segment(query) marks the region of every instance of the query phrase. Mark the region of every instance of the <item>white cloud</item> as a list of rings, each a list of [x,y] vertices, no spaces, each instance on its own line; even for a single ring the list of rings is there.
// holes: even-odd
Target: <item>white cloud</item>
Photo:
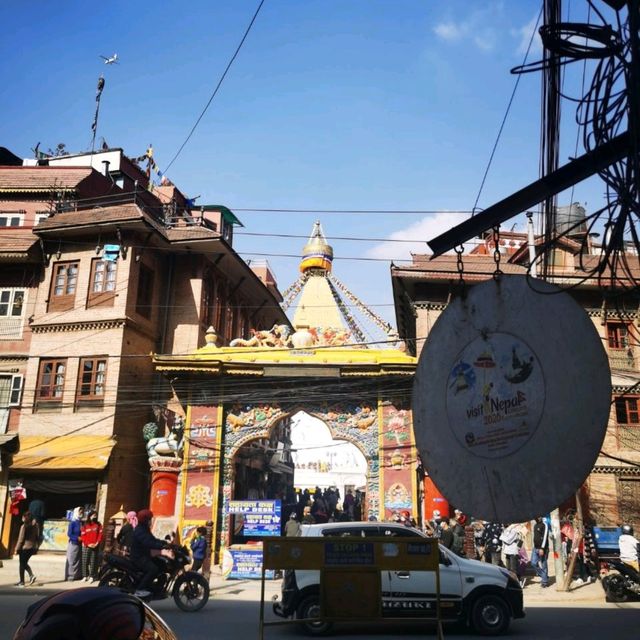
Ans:
[[[411,253],[425,254],[431,252],[426,242],[434,238],[468,218],[469,214],[452,211],[443,211],[424,218],[403,229],[396,231],[389,236],[389,240],[409,240],[413,242],[384,242],[377,245],[367,251],[366,257],[378,258],[398,261],[411,259]]]
[[[489,51],[495,48],[497,41],[495,26],[501,24],[505,11],[504,2],[489,2],[479,8],[466,12],[463,19],[457,21],[453,20],[442,21],[433,28],[435,35],[442,40],[451,43],[463,42],[474,45],[482,51]]]
[[[488,51],[492,50],[495,46],[496,39],[495,34],[492,30],[486,30],[482,33],[478,34],[474,36],[473,40],[478,48],[484,51]]]
[[[434,33],[443,40],[450,41],[456,41],[461,39],[465,33],[465,25],[457,25],[451,22],[437,24],[434,29]]]
[[[523,56],[527,51],[532,34],[535,30],[535,34],[529,54],[528,61],[532,63],[536,56],[542,54],[542,42],[539,34],[537,30],[539,26],[538,23],[538,17],[536,14],[527,24],[517,29],[512,30],[512,35],[520,40],[516,50],[516,53]]]

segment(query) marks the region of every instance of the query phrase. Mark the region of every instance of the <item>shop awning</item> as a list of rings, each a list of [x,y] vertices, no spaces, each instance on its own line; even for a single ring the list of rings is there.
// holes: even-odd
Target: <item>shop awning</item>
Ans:
[[[70,435],[60,436],[20,436],[20,451],[14,455],[11,469],[32,470],[98,470],[106,468],[112,448],[115,444],[115,440],[108,436]]]

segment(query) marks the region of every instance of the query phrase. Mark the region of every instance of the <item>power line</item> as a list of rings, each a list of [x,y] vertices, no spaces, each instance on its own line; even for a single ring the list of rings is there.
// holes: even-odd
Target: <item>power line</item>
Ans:
[[[422,215],[428,215],[446,213],[472,214],[474,212],[470,210],[455,209],[407,210],[394,209],[384,210],[350,209],[315,209],[293,208],[249,208],[229,207],[233,212],[280,213],[302,213],[325,214],[399,214]]]
[[[494,144],[482,179],[481,183],[472,211],[475,212],[485,184],[498,145],[505,125],[520,82],[521,75],[518,73],[512,93],[510,98]],[[541,7],[535,26],[532,32],[524,58],[523,65],[525,64],[529,54],[537,28],[543,13],[543,7]]]
[[[216,95],[233,63],[238,55],[257,17],[263,5],[265,0],[261,0],[244,34],[233,55],[229,61],[213,92],[185,140],[167,166],[164,172],[166,174],[169,169],[178,157],[192,136]]]

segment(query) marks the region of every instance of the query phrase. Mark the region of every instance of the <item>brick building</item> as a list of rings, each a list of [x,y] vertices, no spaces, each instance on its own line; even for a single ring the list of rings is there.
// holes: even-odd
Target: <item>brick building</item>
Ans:
[[[581,490],[584,513],[600,525],[613,525],[628,521],[640,527],[640,375],[640,332],[637,294],[632,291],[623,292],[624,274],[620,274],[618,290],[605,294],[594,279],[585,277],[597,262],[599,247],[589,247],[590,253],[581,253],[586,246],[578,238],[561,238],[551,253],[551,275],[547,280],[563,288],[574,285],[570,293],[589,315],[602,339],[609,358],[612,375],[612,404],[606,437],[599,458]],[[433,325],[452,297],[460,294],[457,255],[444,255],[432,260],[429,255],[415,255],[409,266],[392,266],[391,271],[399,335],[404,338],[412,355],[419,355]],[[506,274],[526,274],[529,264],[527,234],[503,231],[500,235],[501,270]],[[468,287],[492,277],[495,270],[493,238],[488,237],[463,258],[463,278]],[[629,255],[628,263],[636,278],[640,275],[637,255]],[[561,506],[561,513],[575,507],[575,500],[569,497],[567,503]],[[534,241],[539,246],[541,238]]]
[[[148,421],[164,422],[158,413],[166,402],[166,382],[154,373],[151,353],[190,353],[203,344],[206,329],[213,324],[224,345],[231,337],[248,336],[251,327],[288,323],[279,306],[280,296],[269,270],[257,276],[232,248],[233,226],[239,223],[231,211],[221,205],[193,211],[189,202],[174,185],[150,188],[146,174],[117,148],[99,153],[48,159],[35,166],[0,166],[0,449],[2,456],[0,499],[3,509],[2,552],[11,549],[17,532],[15,511],[22,512],[34,497],[44,500],[47,521],[44,549],[58,549],[65,542],[65,511],[79,504],[96,504],[103,520],[121,508],[140,508],[148,502],[148,465],[141,428]],[[23,487],[27,500],[17,502]]]

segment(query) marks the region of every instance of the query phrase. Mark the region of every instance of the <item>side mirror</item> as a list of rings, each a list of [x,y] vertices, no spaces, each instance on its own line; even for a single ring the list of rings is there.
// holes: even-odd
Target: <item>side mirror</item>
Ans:
[[[447,556],[442,550],[439,550],[439,563],[445,566],[449,566],[452,564],[450,559]]]

